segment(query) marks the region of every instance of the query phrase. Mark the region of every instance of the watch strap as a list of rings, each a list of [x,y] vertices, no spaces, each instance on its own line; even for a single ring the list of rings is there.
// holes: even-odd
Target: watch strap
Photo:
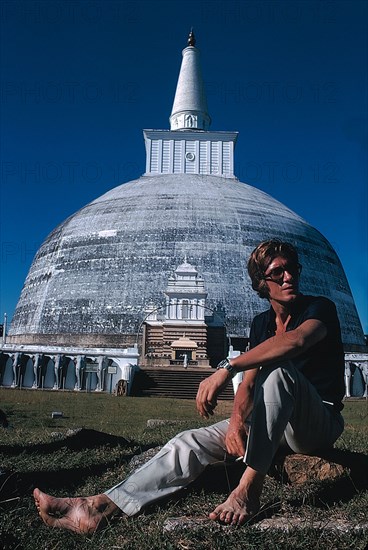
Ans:
[[[225,369],[230,373],[232,378],[237,374],[237,370],[231,365],[228,359],[223,359],[217,366],[217,370],[221,369]]]

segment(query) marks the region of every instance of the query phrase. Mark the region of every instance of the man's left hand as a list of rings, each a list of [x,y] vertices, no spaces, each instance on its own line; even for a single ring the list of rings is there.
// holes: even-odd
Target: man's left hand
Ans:
[[[233,415],[230,420],[228,429],[226,435],[225,444],[227,453],[237,458],[245,456],[245,444],[249,429],[245,421],[244,421],[236,415]]]
[[[196,398],[196,407],[200,415],[205,418],[208,418],[213,415],[213,412],[217,405],[217,397],[221,391],[221,390],[225,388],[231,377],[229,372],[225,369],[219,369],[200,383]]]

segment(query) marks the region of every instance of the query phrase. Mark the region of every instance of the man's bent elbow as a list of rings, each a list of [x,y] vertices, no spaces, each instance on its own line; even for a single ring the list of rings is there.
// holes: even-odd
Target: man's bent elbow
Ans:
[[[298,354],[305,351],[325,337],[327,333],[327,330],[325,326],[322,322],[312,320],[313,327],[309,326],[308,328],[313,330],[306,330],[306,327],[301,326],[284,334],[292,348]]]
[[[306,338],[298,328],[297,329],[290,331],[284,333],[284,337],[291,349],[294,349],[299,352],[303,350],[306,344]]]

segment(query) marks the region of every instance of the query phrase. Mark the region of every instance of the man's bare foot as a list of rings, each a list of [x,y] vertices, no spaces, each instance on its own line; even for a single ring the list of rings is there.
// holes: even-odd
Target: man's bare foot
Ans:
[[[106,495],[102,494],[90,497],[66,498],[58,498],[48,495],[38,489],[34,489],[33,495],[38,512],[45,524],[51,527],[55,527],[65,529],[83,534],[91,534],[106,526],[110,518],[120,510]]]
[[[258,513],[260,506],[260,497],[265,476],[257,472],[248,466],[241,479],[239,484],[231,493],[225,502],[216,507],[214,511],[209,514],[210,519],[219,521],[223,523],[240,526],[251,519],[254,515]]]

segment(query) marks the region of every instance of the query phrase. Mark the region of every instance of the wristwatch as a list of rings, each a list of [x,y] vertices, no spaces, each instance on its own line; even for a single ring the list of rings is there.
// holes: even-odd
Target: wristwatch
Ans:
[[[217,366],[217,370],[221,369],[225,369],[230,373],[232,378],[237,374],[237,370],[230,364],[228,359],[225,359],[220,362],[219,362]]]

